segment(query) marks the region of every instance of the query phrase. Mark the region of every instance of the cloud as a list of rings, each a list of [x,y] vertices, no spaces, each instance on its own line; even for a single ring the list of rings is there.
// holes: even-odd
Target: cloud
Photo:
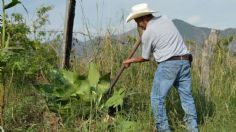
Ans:
[[[193,15],[195,16],[189,16],[191,17],[187,18],[187,22],[191,24],[197,24],[201,21],[201,17],[197,15]]]

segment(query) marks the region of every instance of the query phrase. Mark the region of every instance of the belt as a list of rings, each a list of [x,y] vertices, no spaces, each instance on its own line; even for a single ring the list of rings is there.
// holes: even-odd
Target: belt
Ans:
[[[185,54],[187,55],[173,56],[166,60],[166,61],[175,60],[190,60],[188,61],[192,62],[192,55],[190,54]]]

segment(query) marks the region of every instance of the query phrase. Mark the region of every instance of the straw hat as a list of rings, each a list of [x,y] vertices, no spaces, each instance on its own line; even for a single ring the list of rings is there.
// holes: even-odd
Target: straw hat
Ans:
[[[139,4],[135,5],[132,7],[132,11],[128,16],[126,20],[126,22],[128,22],[133,19],[138,18],[142,16],[144,16],[150,14],[157,12],[156,11],[149,9],[148,4],[144,3]]]

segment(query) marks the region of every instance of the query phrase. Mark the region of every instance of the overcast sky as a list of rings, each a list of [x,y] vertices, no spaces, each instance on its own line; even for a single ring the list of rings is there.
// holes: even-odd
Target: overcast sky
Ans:
[[[169,15],[168,16],[173,19],[181,19],[187,22],[196,26],[207,27],[221,29],[232,28],[236,28],[236,0],[77,0],[76,10],[75,23],[74,31],[84,31],[86,27],[85,24],[86,23],[91,31],[99,31],[102,29],[111,29],[119,31],[125,31],[130,29],[136,26],[134,22],[127,24],[126,25],[125,20],[130,11],[132,6],[138,3],[144,2],[149,4],[150,8],[160,12],[156,13]],[[50,19],[51,23],[47,26],[50,29],[62,30],[64,25],[64,20],[66,4],[66,0],[22,0],[22,2],[29,11],[29,21],[35,17],[36,9],[43,5],[52,5],[53,9],[50,13]],[[9,13],[14,12],[18,12],[25,13],[22,7],[19,5],[12,9],[7,10]],[[9,0],[5,0],[8,2]]]

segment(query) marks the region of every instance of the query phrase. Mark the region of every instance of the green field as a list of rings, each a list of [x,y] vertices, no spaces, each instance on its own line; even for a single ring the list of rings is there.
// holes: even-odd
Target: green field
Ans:
[[[123,60],[126,59],[135,41],[131,36],[128,45],[123,45],[118,42],[113,41],[109,35],[105,36],[99,45],[94,44],[92,50],[93,54],[89,53],[79,56],[71,57],[73,61],[70,69],[64,70],[60,70],[59,66],[60,58],[58,51],[61,44],[61,39],[62,35],[55,36],[52,41],[46,41],[47,35],[45,31],[39,32],[32,31],[30,26],[26,25],[23,16],[19,14],[13,14],[8,16],[8,20],[6,24],[6,37],[1,37],[0,62],[1,79],[0,85],[5,88],[4,95],[3,127],[5,131],[33,131],[39,132],[46,131],[60,131],[71,132],[75,131],[88,132],[138,132],[150,132],[155,131],[155,125],[150,105],[150,94],[154,73],[158,65],[153,61],[146,62],[141,64],[132,64],[129,69],[125,70],[115,87],[114,93],[112,97],[106,94],[110,83],[121,66]],[[225,37],[219,41],[213,53],[209,71],[210,95],[204,95],[202,91],[201,80],[201,51],[194,55],[194,60],[192,66],[192,79],[193,95],[195,100],[198,116],[199,130],[205,132],[234,132],[236,128],[236,56],[230,54],[225,47],[229,42]],[[181,107],[177,92],[174,87],[168,95],[166,104],[171,128],[175,131],[185,131],[185,126],[183,120],[184,113]],[[38,18],[34,20],[37,30],[43,29],[44,25],[47,21],[44,16],[50,8],[42,8],[41,12],[38,12]],[[109,117],[109,107],[114,107],[115,113]],[[0,34],[3,35],[3,29]],[[139,50],[136,55],[140,54]],[[3,42],[3,38],[7,40]]]

